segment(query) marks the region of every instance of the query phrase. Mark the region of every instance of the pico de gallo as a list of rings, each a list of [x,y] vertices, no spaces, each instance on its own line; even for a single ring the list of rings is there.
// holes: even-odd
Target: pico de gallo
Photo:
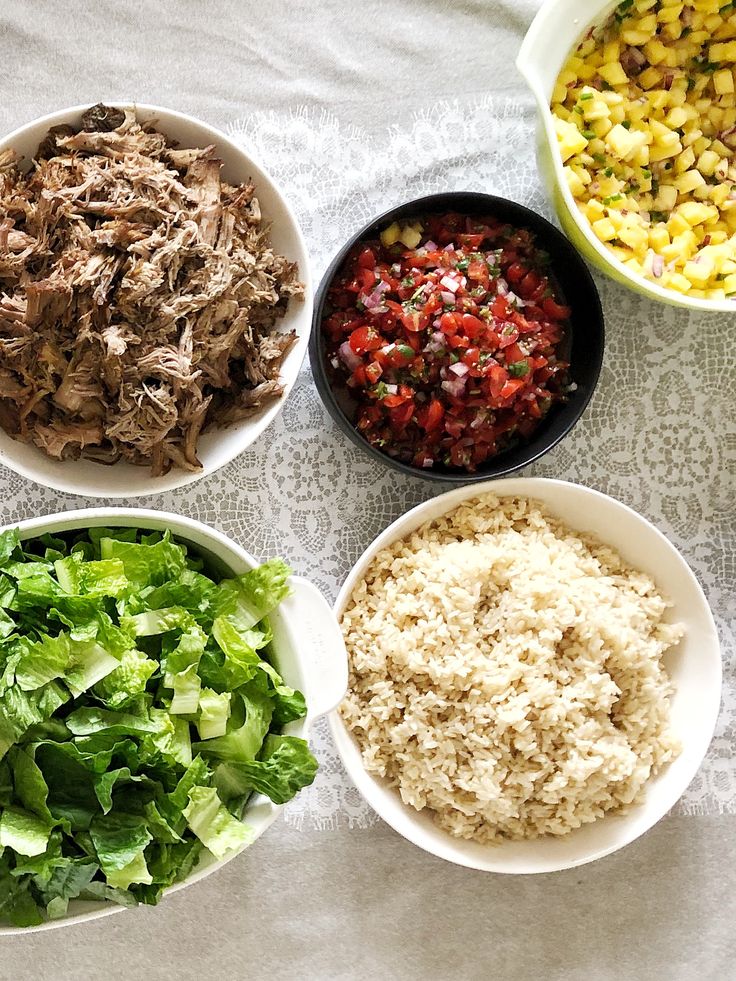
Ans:
[[[480,220],[453,213],[389,226],[374,240],[364,241],[354,248],[330,286],[322,324],[333,385],[345,386],[354,410],[354,424],[366,440],[390,456],[420,468],[444,467],[472,472],[498,453],[528,438],[557,401],[563,400],[570,389],[568,366],[560,354],[569,313],[549,272],[549,257],[536,245],[533,233],[489,218]]]

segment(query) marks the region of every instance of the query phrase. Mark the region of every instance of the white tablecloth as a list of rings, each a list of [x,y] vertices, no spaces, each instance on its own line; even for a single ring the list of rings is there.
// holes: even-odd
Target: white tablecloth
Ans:
[[[734,649],[736,378],[732,345],[733,317],[702,318],[655,306],[601,279],[609,339],[601,384],[575,433],[527,473],[574,480],[615,495],[654,521],[682,551],[707,590],[720,629],[726,662],[725,706],[707,762],[674,813],[640,843],[590,868],[532,880],[510,880],[458,870],[419,852],[382,826],[346,778],[323,723],[314,735],[321,768],[317,783],[286,808],[286,819],[224,872],[150,910],[127,912],[95,925],[8,943],[0,976],[73,978],[124,977],[347,977],[672,978],[728,976],[736,875],[732,874],[736,804]],[[280,181],[302,220],[317,277],[351,231],[383,209],[420,194],[447,189],[475,189],[504,194],[549,214],[533,159],[533,110],[512,61],[537,2],[378,0],[347,8],[335,0],[308,2],[117,2],[12,2],[0,8],[1,131],[67,104],[125,97],[183,109],[237,134]],[[391,473],[362,455],[336,430],[319,401],[307,365],[283,412],[258,444],[223,471],[181,492],[143,499],[140,504],[189,514],[217,526],[263,558],[280,553],[333,597],[348,569],[371,539],[396,516],[436,491],[430,484]],[[84,499],[43,490],[0,468],[2,521],[85,505]]]

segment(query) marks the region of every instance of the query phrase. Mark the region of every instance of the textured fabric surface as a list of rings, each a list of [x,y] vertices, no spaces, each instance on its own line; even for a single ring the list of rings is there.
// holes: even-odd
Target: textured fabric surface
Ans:
[[[225,872],[176,897],[160,911],[136,911],[92,926],[8,943],[0,976],[32,976],[97,977],[144,942],[152,944],[152,958],[111,976],[171,977],[172,952],[187,933],[187,964],[176,976],[233,976],[259,943],[260,923],[269,922],[270,947],[264,966],[268,977],[487,977],[494,954],[503,977],[619,977],[616,936],[628,929],[625,977],[685,978],[696,966],[703,977],[728,977],[726,956],[734,941],[723,925],[733,921],[733,841],[736,807],[734,635],[736,559],[736,374],[732,352],[733,317],[702,318],[654,305],[600,279],[607,318],[607,353],[600,385],[583,421],[563,444],[526,472],[578,481],[618,497],[655,522],[684,554],[707,591],[721,634],[726,668],[723,709],[710,755],[676,812],[641,843],[583,872],[516,882],[464,872],[429,858],[385,830],[346,778],[323,722],[314,735],[322,767],[317,784],[287,808],[287,819]],[[71,2],[7,0],[0,8],[0,132],[68,104],[126,97],[188,111],[237,135],[279,180],[300,216],[318,277],[351,230],[389,206],[436,189],[478,189],[504,194],[550,215],[533,159],[533,110],[512,61],[538,0],[375,0],[348,8],[337,0],[258,3],[254,0]],[[258,556],[281,553],[331,597],[362,550],[393,518],[437,491],[421,480],[401,478],[361,455],[336,429],[317,398],[307,364],[283,411],[261,440],[231,466],[183,491],[130,502],[189,514],[226,531]],[[44,490],[0,468],[3,521],[88,505],[85,499]],[[412,923],[395,918],[402,894],[382,895],[390,869],[407,870],[404,905],[416,911]],[[568,903],[577,918],[567,953],[546,932],[564,932],[551,907]],[[452,883],[444,943],[437,940],[438,911],[421,913],[445,883]],[[374,959],[351,953],[347,962],[329,947],[329,931],[340,929],[348,951],[366,943]],[[512,909],[522,906],[539,929],[530,935]],[[249,890],[250,881],[269,900],[262,912]],[[417,933],[406,949],[395,922]],[[651,919],[656,941],[651,949],[643,925]],[[219,963],[203,954],[213,944],[221,950]],[[61,946],[70,955],[54,967]],[[662,914],[678,896],[673,917]],[[283,964],[276,956],[286,936]]]

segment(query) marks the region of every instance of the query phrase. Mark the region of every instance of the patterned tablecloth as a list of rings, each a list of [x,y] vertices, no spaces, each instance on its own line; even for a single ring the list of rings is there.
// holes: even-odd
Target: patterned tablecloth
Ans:
[[[723,705],[716,736],[705,764],[677,807],[680,814],[736,813],[736,702],[734,650],[736,555],[736,370],[733,353],[733,315],[704,317],[653,304],[599,277],[607,324],[607,351],[599,387],[581,423],[561,445],[525,473],[566,479],[588,485],[622,500],[653,521],[683,553],[703,585],[718,623],[726,667]],[[434,103],[427,111],[415,112],[409,125],[365,132],[324,111],[302,108],[278,112],[257,112],[233,123],[229,130],[273,173],[298,212],[318,277],[351,232],[385,208],[433,191],[471,189],[505,195],[551,216],[537,175],[533,151],[534,113],[527,98],[486,97]],[[359,554],[390,521],[438,490],[426,482],[397,475],[362,455],[336,428],[318,398],[307,363],[282,413],[253,448],[220,472],[180,492],[140,500],[141,505],[183,512],[217,527],[242,542],[255,556],[284,555],[297,571],[313,579],[331,600]],[[287,821],[303,828],[365,827],[378,820],[346,777],[323,720],[314,732],[321,768],[317,782],[287,807]],[[83,505],[88,502],[37,487],[0,468],[4,521]]]

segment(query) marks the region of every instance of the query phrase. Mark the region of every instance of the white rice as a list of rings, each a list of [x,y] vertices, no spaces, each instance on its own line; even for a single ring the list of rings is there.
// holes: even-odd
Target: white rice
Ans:
[[[438,824],[456,836],[487,842],[562,834],[640,799],[647,779],[680,752],[669,722],[670,685],[661,657],[683,635],[682,627],[663,622],[667,604],[649,577],[628,567],[612,549],[567,528],[533,501],[487,495],[467,503],[379,553],[354,591],[341,623],[351,665],[350,689],[340,711],[360,745],[365,767],[395,784],[405,802],[419,810],[430,807]]]

